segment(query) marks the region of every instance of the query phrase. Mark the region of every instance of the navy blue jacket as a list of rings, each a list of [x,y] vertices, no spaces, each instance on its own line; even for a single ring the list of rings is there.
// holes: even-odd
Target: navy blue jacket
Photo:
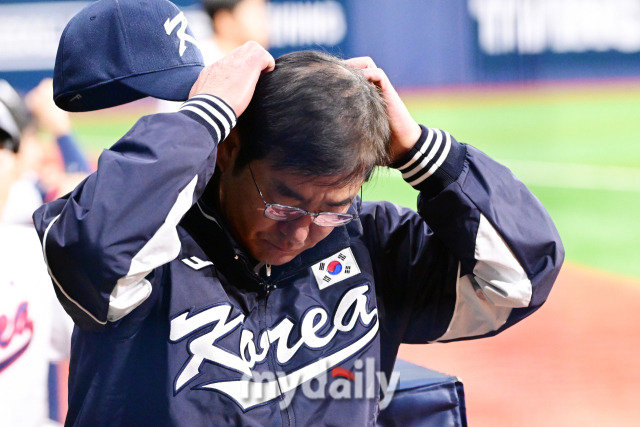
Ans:
[[[98,170],[66,197],[44,205],[33,215],[58,298],[77,325],[73,336],[68,425],[114,426],[121,425],[374,425],[400,343],[429,343],[484,337],[496,334],[532,313],[543,304],[559,271],[564,255],[559,236],[543,206],[509,171],[473,147],[459,143],[445,131],[425,128],[415,148],[397,166],[406,181],[420,191],[418,213],[387,202],[362,202],[360,220],[334,229],[328,237],[284,266],[254,266],[216,211],[207,183],[214,172],[218,142],[223,140],[235,123],[235,116],[225,103],[212,96],[198,96],[185,103],[179,112],[142,117],[120,141],[100,156]]]

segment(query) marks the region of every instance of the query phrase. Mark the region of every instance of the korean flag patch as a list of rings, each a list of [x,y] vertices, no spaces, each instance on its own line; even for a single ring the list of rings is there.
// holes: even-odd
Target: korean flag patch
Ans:
[[[311,268],[320,290],[324,289],[334,284],[360,273],[360,270],[357,264],[350,248],[346,248],[312,266]]]

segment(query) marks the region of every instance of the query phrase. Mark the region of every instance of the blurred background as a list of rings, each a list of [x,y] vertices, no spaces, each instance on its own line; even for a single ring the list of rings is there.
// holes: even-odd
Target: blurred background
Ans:
[[[469,422],[471,426],[638,425],[640,410],[636,402],[640,399],[640,228],[637,217],[640,206],[640,0],[348,0],[284,1],[272,0],[266,4],[268,39],[263,42],[275,56],[299,49],[321,49],[342,57],[371,56],[396,86],[416,119],[427,126],[446,129],[459,140],[474,145],[508,166],[532,190],[552,214],[567,249],[567,263],[547,304],[532,318],[497,337],[476,342],[402,347],[401,357],[460,377],[465,385]],[[1,1],[0,6],[0,76],[25,94],[46,77],[51,77],[58,41],[67,21],[89,2],[79,1]],[[101,150],[110,146],[141,116],[158,110],[154,102],[148,99],[104,111],[72,114],[73,132],[93,166]],[[416,194],[392,171],[382,170],[364,189],[364,200],[386,199],[415,208]],[[199,41],[212,37],[211,20],[203,11],[199,0],[176,0]]]

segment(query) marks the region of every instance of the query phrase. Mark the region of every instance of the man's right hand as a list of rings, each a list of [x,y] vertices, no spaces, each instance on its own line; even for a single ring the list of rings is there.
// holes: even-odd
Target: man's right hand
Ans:
[[[238,118],[244,111],[252,98],[260,73],[273,71],[275,64],[275,60],[269,53],[256,42],[250,41],[237,48],[215,63],[204,68],[190,91],[189,97],[201,94],[208,94],[217,96],[230,105]]]

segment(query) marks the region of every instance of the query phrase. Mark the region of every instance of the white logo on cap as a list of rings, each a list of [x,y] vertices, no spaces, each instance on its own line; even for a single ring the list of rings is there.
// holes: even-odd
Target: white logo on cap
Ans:
[[[190,35],[186,33],[186,31],[188,24],[187,20],[183,12],[181,12],[172,19],[167,18],[166,22],[164,23],[164,27],[167,35],[171,35],[175,28],[180,24],[180,28],[177,30],[176,34],[180,41],[179,49],[179,53],[181,58],[186,49],[186,42],[192,43],[195,47],[199,49],[196,39]]]

